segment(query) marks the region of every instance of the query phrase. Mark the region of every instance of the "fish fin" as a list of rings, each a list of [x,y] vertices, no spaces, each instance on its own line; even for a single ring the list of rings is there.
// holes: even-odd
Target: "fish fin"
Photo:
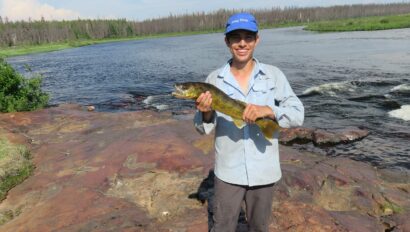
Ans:
[[[238,119],[232,118],[233,120],[233,122],[237,128],[242,129],[246,124],[242,119]]]
[[[261,120],[257,120],[256,123],[259,127],[264,135],[266,139],[272,139],[275,132],[280,128],[277,122],[273,120],[269,119],[259,119]]]

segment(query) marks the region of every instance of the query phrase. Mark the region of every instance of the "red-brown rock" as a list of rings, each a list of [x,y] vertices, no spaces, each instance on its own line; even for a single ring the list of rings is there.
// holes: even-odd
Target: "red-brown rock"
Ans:
[[[290,145],[296,143],[302,144],[310,142],[317,146],[322,146],[335,145],[343,143],[348,143],[356,141],[365,138],[369,133],[366,129],[352,128],[346,128],[342,130],[329,131],[327,130],[306,128],[298,127],[299,128],[281,129],[280,140],[281,144]]]
[[[0,227],[0,231],[206,231],[208,226],[208,203],[213,197],[212,172],[209,172],[213,165],[213,148],[212,136],[201,136],[194,130],[191,119],[165,112],[161,113],[148,111],[115,113],[89,112],[87,108],[73,105],[65,105],[33,112],[0,114],[0,131],[14,142],[26,144],[30,148],[36,168],[33,175],[9,192],[7,197],[0,205],[0,221],[6,221]],[[330,158],[281,146],[281,156],[283,179],[277,183],[272,215],[274,219],[270,227],[270,231],[379,231],[383,229],[406,231],[409,227],[406,219],[410,210],[410,186],[408,174],[393,171],[382,172],[368,165],[344,158]],[[298,136],[314,138],[315,129],[294,129]],[[237,231],[246,231],[246,223],[243,218]],[[291,141],[297,138],[284,134]],[[349,133],[342,133],[347,138]]]

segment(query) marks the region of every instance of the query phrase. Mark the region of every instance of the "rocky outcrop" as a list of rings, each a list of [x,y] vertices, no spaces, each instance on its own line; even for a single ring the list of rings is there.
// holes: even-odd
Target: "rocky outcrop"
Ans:
[[[281,129],[280,138],[280,142],[286,145],[290,145],[294,143],[306,143],[311,142],[317,146],[326,146],[331,145],[344,144],[360,140],[366,137],[369,133],[367,130],[358,128],[347,128],[340,130],[335,130],[331,131],[320,129],[305,128],[299,127],[300,128]]]
[[[8,136],[17,142],[26,143],[30,148],[36,168],[33,175],[9,192],[7,197],[0,205],[0,216],[7,221],[0,227],[0,231],[207,231],[213,194],[212,170],[213,162],[212,136],[201,136],[195,132],[191,121],[165,112],[160,113],[147,111],[114,113],[89,112],[85,106],[64,105],[35,112],[0,114],[0,129],[8,132]],[[270,231],[409,231],[410,227],[406,219],[410,217],[410,177],[404,172],[379,170],[366,164],[343,158],[330,158],[281,146],[281,157],[283,178],[277,183]],[[238,231],[246,231],[246,219],[241,217]]]

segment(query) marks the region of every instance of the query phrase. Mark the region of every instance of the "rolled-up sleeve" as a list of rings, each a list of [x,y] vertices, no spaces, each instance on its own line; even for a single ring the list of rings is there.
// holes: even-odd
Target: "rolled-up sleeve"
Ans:
[[[295,94],[292,89],[284,74],[280,70],[276,70],[277,79],[276,80],[276,88],[274,89],[275,101],[267,103],[268,105],[273,111],[280,127],[285,128],[301,126],[304,120],[304,108],[302,103],[299,99]]]
[[[203,113],[197,110],[194,117],[194,124],[197,131],[201,134],[210,134],[215,127],[216,125],[216,120],[215,111],[213,114],[210,122],[208,123],[203,121]]]

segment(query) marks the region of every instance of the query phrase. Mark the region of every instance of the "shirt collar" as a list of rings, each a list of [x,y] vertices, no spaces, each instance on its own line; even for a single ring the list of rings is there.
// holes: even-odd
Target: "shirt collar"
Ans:
[[[252,73],[252,77],[249,81],[249,87],[247,92],[243,93],[237,82],[233,76],[230,71],[230,65],[233,59],[229,59],[228,61],[222,69],[218,76],[218,78],[224,79],[222,80],[226,83],[227,83],[236,89],[246,97],[249,92],[249,91],[253,86],[255,82],[255,79],[261,75],[264,75],[265,73],[262,66],[256,58],[252,58],[255,62],[255,66],[253,68]]]
[[[255,60],[256,66],[255,65],[256,69],[257,72],[255,73],[260,73],[264,75],[266,73],[264,69],[263,65],[261,65],[261,64],[256,58],[252,58]]]

